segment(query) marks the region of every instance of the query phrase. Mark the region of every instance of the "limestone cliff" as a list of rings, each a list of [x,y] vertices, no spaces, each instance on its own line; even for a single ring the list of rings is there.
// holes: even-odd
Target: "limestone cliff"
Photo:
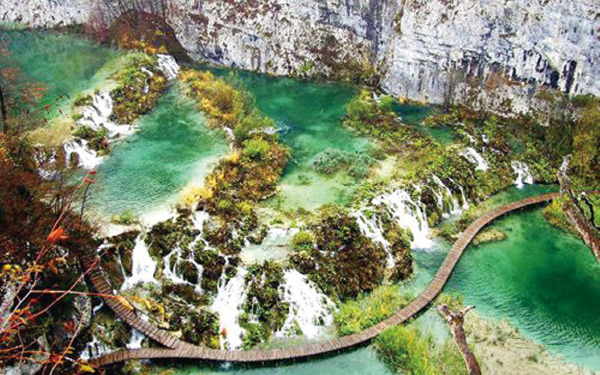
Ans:
[[[557,89],[570,94],[600,94],[598,34],[600,27],[600,12],[596,0],[506,0],[228,0],[164,0],[168,5],[167,17],[177,36],[191,56],[238,68],[283,75],[321,76],[349,78],[376,76],[385,91],[410,98],[441,102],[445,99],[477,101],[524,112],[530,106],[533,93],[542,86]],[[84,22],[96,13],[99,1],[87,0],[3,0],[0,6],[0,19],[7,21],[19,20],[34,26],[50,26]],[[149,4],[160,0],[137,0],[136,4]]]

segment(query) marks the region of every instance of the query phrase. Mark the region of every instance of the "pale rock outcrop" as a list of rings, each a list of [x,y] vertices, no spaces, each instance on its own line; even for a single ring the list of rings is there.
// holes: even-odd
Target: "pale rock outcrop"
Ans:
[[[233,67],[281,75],[331,76],[347,69],[357,73],[372,66],[380,78],[381,87],[390,93],[414,99],[438,103],[449,99],[523,112],[529,109],[540,86],[553,88],[569,94],[600,94],[598,31],[600,26],[598,6],[596,0],[514,0],[501,2],[490,0],[268,0],[259,1],[239,0],[164,0],[169,4],[167,17],[179,40],[192,57],[211,61]],[[95,10],[99,1],[87,0],[3,0],[0,10],[1,20],[16,20],[36,26],[50,26],[84,22]],[[138,0],[143,8],[160,0]]]

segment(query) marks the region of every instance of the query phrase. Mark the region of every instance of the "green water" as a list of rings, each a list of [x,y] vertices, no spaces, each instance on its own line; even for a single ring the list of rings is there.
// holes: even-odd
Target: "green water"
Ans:
[[[48,104],[53,102],[58,95],[67,95],[73,98],[79,92],[91,88],[97,72],[105,63],[119,55],[116,50],[104,47],[83,38],[51,32],[39,32],[27,30],[0,30],[0,47],[5,46],[10,53],[5,56],[0,56],[0,67],[18,68],[16,84],[21,88],[31,83],[41,83],[47,90],[42,100],[42,104]],[[66,97],[58,103],[67,102]]]
[[[163,96],[152,113],[141,118],[136,124],[137,132],[122,141],[115,143],[112,153],[99,167],[97,173],[97,182],[92,193],[94,205],[102,215],[110,215],[129,209],[138,215],[164,211],[178,201],[180,191],[190,183],[202,186],[205,176],[211,172],[219,158],[227,152],[229,146],[222,132],[211,130],[206,127],[203,116],[195,109],[195,105],[175,87]]]
[[[249,366],[244,366],[228,364],[212,365],[185,365],[179,364],[166,366],[159,368],[155,374],[159,375],[161,370],[174,369],[174,374],[181,375],[216,375],[220,374],[259,375],[313,375],[317,374],[328,375],[388,375],[395,374],[384,363],[379,360],[373,348],[371,346],[352,350],[335,355],[303,362],[289,363],[284,363],[274,366],[267,367]]]
[[[342,119],[346,112],[346,106],[356,93],[355,87],[332,83],[303,82],[295,79],[247,73],[239,73],[238,75],[245,88],[255,96],[257,105],[261,111],[276,121],[281,130],[282,141],[292,149],[292,157],[280,183],[280,191],[275,198],[269,200],[266,204],[285,210],[301,208],[311,210],[328,203],[348,204],[359,182],[342,171],[330,177],[315,173],[311,168],[311,164],[317,154],[329,148],[335,148],[349,152],[364,152],[373,145],[365,138],[359,137],[342,126]]]
[[[466,304],[474,304],[482,315],[497,318],[506,318],[525,335],[543,344],[552,351],[561,354],[569,362],[575,362],[594,370],[600,370],[600,267],[587,247],[577,238],[566,234],[548,224],[543,218],[541,209],[513,213],[492,225],[508,234],[506,241],[478,246],[471,246],[461,260],[445,290],[455,290],[464,295]]]
[[[443,145],[451,145],[454,141],[454,134],[453,129],[449,126],[440,126],[432,127],[423,125],[423,122],[428,116],[433,115],[440,111],[434,107],[430,106],[412,105],[395,103],[393,107],[394,111],[400,115],[403,122],[410,125],[418,131],[426,135],[430,136]]]
[[[596,371],[600,369],[600,267],[589,250],[579,239],[549,225],[542,216],[542,208],[533,208],[512,213],[494,222],[490,227],[499,229],[507,234],[508,238],[504,241],[469,247],[459,262],[445,288],[444,292],[457,292],[463,295],[466,304],[473,304],[484,317],[495,319],[506,319],[526,337],[542,344],[552,352],[560,355],[568,362],[576,363]],[[451,246],[447,241],[439,240],[432,251],[414,253],[420,270],[417,279],[418,288],[423,288],[439,268]],[[486,210],[511,202],[556,190],[556,186],[530,185],[521,190],[513,188],[494,196],[485,203]]]

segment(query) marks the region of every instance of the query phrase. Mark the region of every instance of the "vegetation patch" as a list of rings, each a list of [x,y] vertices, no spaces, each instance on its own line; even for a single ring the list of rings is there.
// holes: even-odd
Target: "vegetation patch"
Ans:
[[[343,169],[347,170],[349,175],[358,178],[366,178],[371,168],[376,163],[376,159],[367,154],[361,153],[354,153],[338,150],[340,149],[329,148],[317,154],[312,164],[312,168],[317,172],[323,174],[331,174]]]
[[[393,285],[389,286],[381,286],[377,288],[370,294],[361,294],[355,299],[349,300],[339,305],[339,310],[335,315],[335,321],[338,331],[341,336],[349,335],[360,332],[387,319],[400,309],[408,305],[414,297],[412,294],[402,293],[398,286]]]
[[[114,101],[114,111],[115,121],[120,124],[131,124],[139,117],[149,112],[155,107],[156,103],[161,95],[168,88],[168,81],[164,74],[158,69],[156,57],[144,54],[136,54],[132,59],[129,65],[117,73],[114,78],[117,83],[117,87],[111,91],[111,96]]]
[[[331,206],[322,209],[318,214],[320,218],[316,223],[308,225],[308,229],[314,237],[314,242],[311,247],[311,241],[306,234],[297,234],[293,241],[295,250],[290,256],[290,261],[301,273],[306,274],[327,294],[336,299],[344,300],[358,295],[363,292],[372,290],[383,281],[386,267],[386,254],[382,247],[375,244],[361,233],[355,218],[351,217],[345,209]]]
[[[438,344],[431,335],[427,335],[416,327],[397,325],[384,332],[375,339],[375,347],[381,358],[385,361],[398,373],[430,375],[455,375],[468,374],[460,353],[454,343]]]
[[[232,135],[233,151],[226,157],[221,159],[214,171],[207,177],[204,187],[194,189],[188,193],[187,202],[198,202],[198,207],[202,208],[220,219],[222,225],[215,230],[208,240],[217,247],[229,236],[229,242],[236,240],[231,237],[231,225],[235,225],[240,238],[257,228],[257,223],[253,208],[255,204],[275,194],[278,182],[288,160],[289,150],[279,143],[278,135],[273,132],[276,127],[272,120],[258,112],[249,94],[235,87],[231,79],[228,81],[214,77],[211,72],[200,72],[186,69],[179,77],[188,89],[188,94],[198,101],[199,108],[207,117],[209,126],[229,130]],[[229,248],[234,252],[242,248],[240,243]]]
[[[283,287],[284,281],[283,267],[279,264],[267,261],[259,265],[251,266],[245,280],[247,287],[247,295],[245,304],[243,306],[244,313],[239,317],[240,324],[246,331],[243,343],[244,348],[247,349],[259,343],[268,341],[272,336],[273,333],[281,329],[287,317],[289,309],[289,304],[283,301],[280,289]]]

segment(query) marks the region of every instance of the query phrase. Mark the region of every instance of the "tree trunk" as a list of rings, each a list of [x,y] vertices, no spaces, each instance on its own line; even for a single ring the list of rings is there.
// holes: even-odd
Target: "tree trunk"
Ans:
[[[572,155],[565,156],[565,158],[559,170],[558,175],[560,186],[561,197],[565,199],[562,208],[571,224],[585,243],[591,250],[597,261],[600,262],[600,238],[599,231],[595,228],[594,221],[593,206],[590,208],[592,213],[590,218],[591,222],[585,217],[585,213],[577,203],[579,199],[575,195],[571,188],[571,180],[567,174],[570,161]],[[589,199],[586,203],[591,206]]]
[[[457,344],[470,375],[481,375],[481,370],[476,358],[468,345],[463,326],[464,322],[464,316],[475,306],[469,306],[458,312],[451,312],[447,305],[441,305],[437,307],[441,314],[449,324],[455,341]]]
[[[8,120],[8,116],[5,101],[3,89],[1,85],[0,86],[0,109],[2,120],[4,133],[7,134],[9,129]]]

